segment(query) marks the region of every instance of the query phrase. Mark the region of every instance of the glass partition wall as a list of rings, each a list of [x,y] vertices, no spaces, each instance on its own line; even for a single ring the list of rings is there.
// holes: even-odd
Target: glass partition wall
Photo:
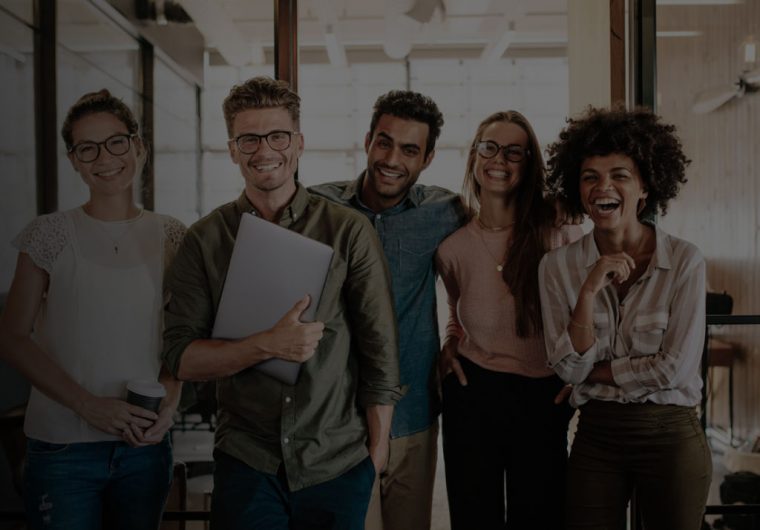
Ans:
[[[57,11],[57,102],[58,116],[56,128],[60,131],[68,109],[84,94],[106,88],[115,96],[121,98],[133,111],[139,122],[142,121],[142,96],[140,86],[140,52],[138,40],[127,33],[88,0],[58,0]],[[62,210],[77,206],[87,201],[87,188],[73,169],[68,159],[63,141],[59,133],[58,138],[58,208]]]
[[[4,124],[0,129],[0,180],[5,191],[0,196],[0,293],[5,293],[10,285],[16,261],[16,250],[8,243],[36,214],[36,173],[34,120],[29,118],[34,115],[34,27],[14,12],[7,9],[4,3],[0,3],[0,70],[3,81],[0,85],[0,106]]]

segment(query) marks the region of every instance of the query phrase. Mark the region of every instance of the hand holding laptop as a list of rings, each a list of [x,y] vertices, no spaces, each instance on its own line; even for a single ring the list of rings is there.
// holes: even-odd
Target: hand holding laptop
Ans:
[[[296,383],[302,362],[311,356],[321,336],[323,324],[315,322],[317,309],[334,251],[332,247],[245,212],[242,216],[214,324],[211,337],[228,340],[242,339],[257,333],[266,333],[266,338],[278,344],[266,352],[273,356],[252,367],[287,384],[292,385]]]
[[[268,340],[266,347],[273,356],[285,360],[303,363],[313,356],[317,345],[323,334],[324,324],[320,322],[301,322],[300,318],[303,312],[307,309],[311,302],[311,297],[307,294],[293,306],[268,332]]]

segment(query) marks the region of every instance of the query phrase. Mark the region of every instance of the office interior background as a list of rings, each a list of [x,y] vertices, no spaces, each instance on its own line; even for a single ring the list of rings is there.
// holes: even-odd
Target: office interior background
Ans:
[[[9,241],[36,215],[85,203],[87,190],[69,164],[59,130],[67,109],[83,93],[106,87],[138,113],[152,158],[134,191],[144,207],[175,216],[188,225],[241,192],[244,183],[228,156],[221,102],[233,84],[259,74],[288,79],[303,98],[301,125],[306,147],[298,174],[304,185],[356,178],[365,164],[364,141],[375,97],[391,89],[408,88],[430,95],[439,105],[446,119],[433,164],[422,174],[420,182],[460,191],[469,141],[480,121],[495,110],[518,109],[529,118],[544,146],[555,139],[567,118],[590,104],[607,105],[615,101],[653,106],[666,120],[675,123],[691,162],[687,184],[661,223],[667,230],[698,245],[707,259],[709,289],[733,296],[735,314],[760,314],[760,93],[739,89],[745,75],[760,69],[760,0],[131,0],[0,0],[0,183],[0,298],[8,291],[17,256]],[[719,326],[710,331],[734,346],[729,369],[733,371],[733,422],[728,415],[728,369],[709,370],[709,424],[736,445],[760,435],[760,330],[758,326]],[[0,369],[0,412],[24,403],[28,387],[11,368]],[[11,495],[0,495],[0,509],[15,509]],[[7,464],[0,454],[0,476],[7,476]]]

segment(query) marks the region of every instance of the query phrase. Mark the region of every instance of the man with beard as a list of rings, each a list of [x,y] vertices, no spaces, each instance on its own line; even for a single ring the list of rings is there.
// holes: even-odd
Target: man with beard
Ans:
[[[366,530],[430,529],[433,486],[437,455],[438,415],[440,408],[437,388],[436,359],[440,349],[436,306],[434,256],[438,244],[461,225],[466,217],[458,195],[442,188],[416,184],[419,175],[433,160],[435,144],[443,124],[442,114],[431,98],[412,91],[391,91],[376,100],[369,130],[365,138],[367,169],[354,181],[332,183],[311,187],[310,191],[356,209],[372,222],[382,242],[391,272],[396,313],[398,320],[401,382],[407,391],[395,408],[391,431],[390,456],[387,467],[376,480],[367,517]]]
[[[308,193],[294,178],[305,141],[299,130],[299,97],[283,82],[260,76],[232,88],[223,105],[231,157],[245,180],[245,190],[237,200],[219,207],[190,228],[166,277],[170,298],[165,311],[164,358],[179,379],[195,381],[217,379],[218,425],[215,435],[215,469],[210,523],[214,529],[362,529],[374,478],[387,459],[393,405],[399,398],[397,335],[388,272],[378,237],[362,215]],[[334,247],[334,253],[314,323],[302,323],[298,318],[311,301],[305,296],[272,328],[237,341],[210,339],[210,335],[241,217],[247,212]],[[272,357],[303,363],[296,384],[291,386],[249,368]],[[267,300],[251,300],[251,304],[265,304]]]

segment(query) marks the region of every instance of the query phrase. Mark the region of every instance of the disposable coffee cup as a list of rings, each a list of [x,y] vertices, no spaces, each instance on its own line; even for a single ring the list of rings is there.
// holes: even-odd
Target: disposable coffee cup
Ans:
[[[127,402],[151,411],[157,413],[159,409],[162,399],[166,396],[166,392],[165,388],[162,384],[155,381],[141,380],[133,380],[128,382],[127,387]]]

